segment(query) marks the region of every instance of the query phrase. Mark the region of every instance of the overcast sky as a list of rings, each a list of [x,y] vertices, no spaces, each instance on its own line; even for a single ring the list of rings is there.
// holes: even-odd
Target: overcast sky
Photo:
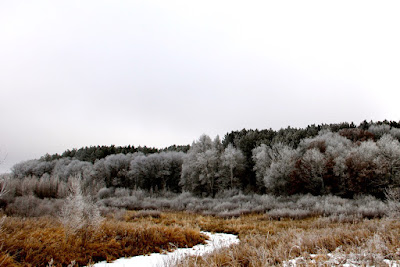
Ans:
[[[303,127],[315,123],[360,122],[364,120],[400,120],[400,4],[396,1],[206,1],[150,1],[71,1],[4,1],[0,2],[0,158],[6,158],[0,166],[0,172],[8,171],[12,165],[23,160],[38,158],[46,153],[61,153],[67,149],[93,145],[143,145],[161,147],[177,144],[189,144],[203,133],[213,136],[245,128],[260,129],[271,128],[277,130],[286,126]]]

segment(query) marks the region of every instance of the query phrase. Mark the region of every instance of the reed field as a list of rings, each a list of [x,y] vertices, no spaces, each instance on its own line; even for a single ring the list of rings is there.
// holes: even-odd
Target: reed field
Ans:
[[[223,248],[203,257],[189,257],[167,263],[171,266],[275,266],[284,265],[286,261],[300,257],[304,266],[325,266],[336,265],[329,261],[328,253],[334,253],[344,264],[347,257],[355,257],[363,265],[386,266],[384,260],[400,260],[399,238],[400,234],[400,221],[386,217],[371,219],[361,218],[345,221],[333,216],[313,216],[299,219],[270,217],[267,213],[253,213],[229,218],[183,211],[119,211],[107,215],[98,228],[87,231],[83,230],[70,234],[58,220],[47,216],[35,218],[3,217],[1,236],[1,266],[46,266],[50,264],[54,266],[80,266],[104,260],[111,261],[121,257],[140,255],[156,252],[166,252],[178,247],[188,247],[204,242],[205,238],[199,231],[231,233],[239,236],[240,244]],[[313,259],[313,263],[307,261]]]

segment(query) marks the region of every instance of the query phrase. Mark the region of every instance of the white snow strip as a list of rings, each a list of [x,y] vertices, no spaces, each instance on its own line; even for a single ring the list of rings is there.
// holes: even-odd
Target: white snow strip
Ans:
[[[283,262],[282,265],[285,267],[294,267],[308,265],[316,265],[320,266],[322,264],[325,266],[331,266],[354,267],[363,266],[367,263],[365,260],[363,261],[362,257],[367,255],[348,254],[340,253],[329,253],[325,255],[329,258],[325,261],[316,261],[315,259],[318,255],[314,254],[310,254],[309,258],[299,257]],[[371,254],[367,259],[376,258],[382,258],[382,262],[386,264],[387,266],[392,267],[400,267],[399,261],[384,259],[382,255],[376,254]]]
[[[171,262],[176,259],[191,255],[192,256],[201,256],[207,253],[212,252],[217,249],[239,243],[239,239],[236,235],[219,233],[214,234],[207,232],[201,232],[209,237],[209,240],[206,240],[206,245],[200,244],[195,246],[191,248],[179,248],[171,252],[165,254],[155,253],[149,255],[137,256],[129,258],[121,258],[111,263],[108,263],[105,261],[94,264],[93,266],[98,267],[122,267],[133,266],[137,267],[144,266],[148,267],[151,266],[164,266],[166,262]]]

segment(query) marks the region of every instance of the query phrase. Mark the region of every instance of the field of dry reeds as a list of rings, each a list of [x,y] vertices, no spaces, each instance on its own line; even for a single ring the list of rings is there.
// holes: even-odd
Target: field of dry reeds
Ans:
[[[341,266],[351,260],[358,266],[388,266],[385,260],[400,261],[400,221],[388,219],[363,219],[344,222],[338,222],[335,218],[317,217],[295,220],[291,219],[273,220],[265,215],[252,214],[235,218],[227,219],[205,216],[181,215],[191,222],[202,229],[209,231],[235,233],[239,235],[240,244],[221,249],[203,257],[191,257],[178,260],[169,265],[174,266],[301,266]],[[291,265],[289,260],[297,258],[296,265]]]
[[[383,201],[370,196],[361,196],[354,199],[344,199],[333,196],[314,196],[308,195],[285,197],[276,197],[269,195],[247,195],[230,193],[212,198],[197,198],[185,192],[179,195],[169,194],[157,197],[148,196],[144,191],[125,191],[123,196],[111,196],[99,198],[97,202],[81,194],[78,187],[75,193],[65,199],[40,199],[32,195],[19,197],[8,201],[5,208],[0,230],[0,266],[46,266],[50,264],[57,266],[79,266],[105,260],[110,261],[124,257],[169,251],[177,247],[189,247],[204,242],[205,238],[199,231],[219,232],[239,235],[240,244],[221,249],[202,257],[185,258],[167,264],[175,266],[290,266],[295,259],[297,266],[328,266],[346,264],[350,258],[358,265],[386,265],[385,260],[400,260],[400,206],[397,197]]]
[[[356,258],[361,265],[386,266],[384,260],[400,260],[399,242],[400,238],[400,221],[385,218],[375,219],[355,219],[351,221],[340,221],[333,217],[311,217],[299,219],[285,218],[276,219],[265,214],[249,214],[238,217],[225,218],[216,216],[184,212],[128,211],[108,215],[98,230],[88,233],[78,232],[70,235],[58,220],[48,217],[32,218],[6,217],[2,222],[0,266],[46,266],[50,261],[54,265],[66,266],[72,262],[77,266],[104,260],[111,261],[124,256],[132,256],[171,250],[175,247],[190,247],[205,240],[205,236],[201,235],[199,230],[237,234],[240,239],[240,244],[221,249],[202,257],[191,257],[178,260],[168,264],[175,266],[272,266],[287,265],[288,260],[301,257],[296,266],[328,266],[344,264],[349,257]]]
[[[206,237],[200,233],[198,228],[181,227],[174,224],[157,223],[145,216],[137,220],[131,217],[117,219],[111,218],[106,219],[97,230],[88,232],[83,230],[69,235],[63,225],[57,220],[50,217],[30,218],[10,217],[3,219],[2,228],[0,235],[1,245],[0,266],[47,266],[49,262],[57,266],[65,266],[74,262],[73,266],[80,266],[104,260],[111,261],[121,257],[143,255],[154,252],[168,251],[178,247],[190,247],[204,241]]]

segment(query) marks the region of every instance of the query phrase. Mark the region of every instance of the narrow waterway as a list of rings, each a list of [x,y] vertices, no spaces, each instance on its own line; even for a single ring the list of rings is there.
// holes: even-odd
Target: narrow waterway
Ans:
[[[208,232],[201,232],[209,237],[205,244],[200,244],[195,246],[191,248],[179,248],[171,252],[165,254],[155,253],[149,255],[143,256],[137,256],[129,258],[121,258],[111,263],[103,262],[96,263],[96,264],[92,266],[99,267],[126,267],[130,266],[141,267],[158,266],[156,267],[165,266],[168,262],[172,262],[177,259],[182,258],[189,255],[196,256],[201,256],[205,254],[213,251],[220,248],[230,246],[228,245],[239,243],[239,239],[236,235],[220,233],[213,234]]]

